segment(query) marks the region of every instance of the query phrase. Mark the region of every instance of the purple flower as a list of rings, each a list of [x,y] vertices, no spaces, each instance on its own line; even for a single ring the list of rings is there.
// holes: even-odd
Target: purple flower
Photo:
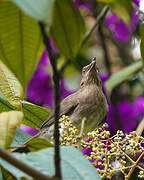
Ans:
[[[129,132],[135,130],[137,126],[140,121],[144,116],[144,97],[137,97],[135,101],[133,102],[129,102],[125,100],[123,100],[117,104],[113,105],[114,104],[110,104],[109,111],[107,118],[107,122],[109,125],[111,132],[115,133],[119,128],[123,130],[125,132]]]
[[[144,96],[142,96],[136,97],[134,101],[132,102],[131,102],[125,97],[121,96],[121,97],[118,103],[114,104],[111,102],[110,101],[109,107],[109,111],[107,115],[106,122],[108,123],[109,127],[110,130],[112,134],[115,134],[118,129],[120,129],[124,131],[125,132],[130,132],[136,129],[137,127],[137,126],[144,116]],[[106,95],[105,83],[108,78],[107,74],[101,74],[101,78],[103,83],[104,94],[105,93]]]
[[[140,0],[133,0],[134,4],[135,3],[138,7],[140,3]]]
[[[113,14],[106,17],[106,22],[105,22],[107,27],[110,29],[113,34],[114,38],[118,40],[123,42],[127,42],[129,39],[129,30],[126,24],[121,20],[119,18],[116,14]]]
[[[90,155],[92,151],[92,149],[87,147],[82,149],[82,153],[85,155],[90,156]]]
[[[74,3],[76,7],[83,9],[87,11],[91,11],[92,9],[92,4],[87,0],[74,0]]]
[[[43,54],[37,69],[34,74],[29,84],[27,91],[27,99],[32,102],[41,105],[46,106],[53,107],[53,95],[54,97],[53,90],[53,84],[52,77],[50,73],[48,73],[48,68],[49,64],[47,52],[45,51]],[[60,85],[61,99],[65,98],[65,97],[71,93],[71,91],[67,88],[64,80],[63,79],[60,81]]]
[[[134,10],[132,13],[130,22],[128,23],[130,24],[127,24],[114,13],[110,15],[107,16],[105,20],[105,24],[109,29],[112,33],[113,37],[119,41],[124,42],[128,42],[130,39],[132,34],[135,30],[138,23],[139,19],[138,13]],[[133,1],[138,7],[139,5],[139,0],[135,0]]]
[[[25,125],[21,125],[20,128],[21,130],[28,134],[32,136],[36,135],[39,131],[38,130]]]

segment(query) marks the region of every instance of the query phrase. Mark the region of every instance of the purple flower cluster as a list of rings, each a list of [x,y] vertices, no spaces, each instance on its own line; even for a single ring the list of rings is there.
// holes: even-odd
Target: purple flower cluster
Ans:
[[[41,105],[46,106],[53,107],[53,95],[54,97],[53,90],[52,76],[49,72],[48,74],[48,68],[49,64],[47,52],[45,51],[42,56],[37,69],[34,74],[29,84],[27,91],[27,99],[31,102]],[[62,99],[69,95],[71,92],[66,86],[64,79],[61,79],[60,84],[60,89],[61,97]]]
[[[124,42],[128,42],[130,39],[133,32],[134,32],[139,21],[139,17],[137,12],[134,10],[133,10],[129,24],[127,24],[115,14],[114,13],[110,15],[107,16],[105,20],[105,23],[108,28],[109,28],[112,33],[113,37],[119,41]],[[140,0],[133,0],[133,1],[137,7],[138,5],[139,7]]]
[[[85,9],[87,11],[91,11],[92,9],[92,3],[91,5],[90,1],[86,0],[74,0],[74,2],[75,6],[81,9]]]
[[[125,133],[130,132],[136,129],[137,126],[144,116],[144,96],[139,96],[138,98],[137,96],[133,102],[131,102],[125,97],[126,98],[121,98],[121,99],[118,103],[114,104],[111,102],[110,101],[109,107],[109,111],[107,115],[106,122],[108,123],[110,130],[112,134],[115,134],[117,130],[121,130]],[[107,74],[101,74],[101,78],[103,83],[103,90],[106,95],[106,90],[104,86],[106,81],[108,80],[108,78]]]
[[[107,118],[107,122],[109,125],[110,131],[114,133],[119,129],[123,130],[123,132],[130,132],[136,129],[136,128],[138,124],[142,119],[144,116],[144,97],[140,96],[141,97],[137,97],[134,102],[130,102],[125,100],[122,101],[117,104],[113,105],[114,104],[110,104],[109,108],[109,112]]]
[[[21,125],[20,128],[22,131],[32,136],[36,135],[39,131],[37,129],[29,127],[30,126],[25,125]]]

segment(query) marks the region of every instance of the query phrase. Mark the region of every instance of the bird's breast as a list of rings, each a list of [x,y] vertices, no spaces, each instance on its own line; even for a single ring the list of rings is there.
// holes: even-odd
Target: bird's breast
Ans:
[[[85,88],[80,92],[80,95],[78,99],[79,103],[78,109],[77,107],[79,113],[82,118],[85,117],[89,119],[93,119],[95,117],[97,119],[102,119],[106,114],[108,110],[108,107],[106,98],[101,88],[102,87],[94,86],[89,86]]]

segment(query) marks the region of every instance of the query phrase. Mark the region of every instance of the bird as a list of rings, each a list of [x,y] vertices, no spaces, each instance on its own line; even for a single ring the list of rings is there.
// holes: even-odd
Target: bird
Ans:
[[[99,74],[99,70],[96,62],[96,58],[93,58],[91,62],[89,64],[82,68],[82,77],[80,82],[80,86],[78,90],[61,101],[60,106],[60,112],[59,117],[65,115],[69,117],[71,122],[77,127],[79,128],[81,127],[82,119],[85,119],[84,128],[84,133],[86,133],[92,130],[93,130],[101,125],[108,111],[108,105],[107,100],[103,92],[102,83]],[[52,135],[53,137],[54,127],[54,112],[52,112],[49,116],[47,120],[43,123],[40,129],[40,136],[50,139]]]

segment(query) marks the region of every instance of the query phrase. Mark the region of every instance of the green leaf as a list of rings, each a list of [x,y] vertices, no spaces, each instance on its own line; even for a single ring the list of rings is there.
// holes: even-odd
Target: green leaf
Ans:
[[[133,75],[139,71],[143,68],[143,64],[142,61],[138,61],[140,62],[136,62],[131,65],[130,65],[122,70],[118,72],[113,74],[106,83],[106,88],[109,92],[113,90],[112,89],[119,85],[121,83],[127,80]]]
[[[7,66],[0,61],[0,75],[1,73],[0,80],[0,90],[1,92],[9,103],[17,109],[21,109],[21,101],[23,98],[23,90],[21,85],[14,75],[11,72],[7,67]]]
[[[22,122],[22,124],[28,125],[29,126],[33,128],[40,128],[43,122],[47,119],[49,114],[49,110],[46,108],[30,103],[26,101],[23,101],[22,104],[23,107],[22,108],[24,114],[24,118]],[[4,99],[4,98],[0,96],[0,112],[9,111],[16,109],[10,104],[9,103],[9,102]]]
[[[7,1],[2,1],[0,4],[0,58],[16,76],[19,80],[25,89],[27,85],[36,66],[38,58],[38,54],[40,50],[41,44],[41,35],[39,27],[36,21],[28,16],[21,12],[18,7],[11,2]]]
[[[9,111],[14,110],[14,108],[9,102],[4,99],[4,97],[0,96],[0,114],[1,112],[5,112]]]
[[[17,128],[16,130],[15,137],[13,139],[13,143],[12,141],[11,147],[17,147],[17,146],[25,144],[28,140],[32,138],[33,137],[23,132],[21,129]]]
[[[26,147],[30,150],[29,151],[33,152],[36,151],[46,148],[51,147],[53,147],[53,144],[52,144],[48,141],[45,139],[36,137],[34,138],[33,138],[26,143],[25,146]]]
[[[79,150],[75,148],[71,147],[61,147],[61,163],[63,180],[74,180],[72,179],[79,180],[100,180],[100,176],[98,174],[96,170],[89,161],[85,159],[85,158]],[[53,176],[55,171],[54,160],[54,150],[53,148],[49,148],[47,149],[41,150],[36,152],[32,152],[27,154],[13,153],[13,156],[20,160],[21,160],[32,166],[34,168],[50,176]],[[27,177],[28,179],[28,176],[8,163],[3,160],[0,159],[0,163],[2,167],[3,167],[11,173],[18,179],[22,177]]]
[[[62,1],[56,0],[55,5],[54,11],[54,15],[51,32],[57,45],[60,50],[61,54],[68,58],[73,57],[76,55],[80,47],[84,35],[85,29],[85,25],[82,16],[81,16],[79,11],[73,5],[72,1],[60,0]]]
[[[51,25],[52,21],[52,17],[54,4],[55,0],[29,0],[31,1],[27,0],[21,0],[23,1],[15,0],[11,0],[15,3],[25,12],[32,17],[39,21],[42,21],[48,24],[49,25]]]
[[[143,23],[140,27],[140,33],[141,41],[140,46],[141,56],[143,60],[144,63],[144,25]]]
[[[16,129],[20,124],[20,123],[23,118],[23,113],[19,111],[11,111],[9,112],[4,112],[0,114],[0,136],[1,134],[0,139],[0,147],[7,148],[9,147],[12,141],[15,134]]]
[[[48,109],[34,104],[24,101],[22,102],[23,106],[24,117],[25,117],[23,121],[21,122],[24,124],[34,128],[40,128],[43,122],[47,119],[49,114],[49,110]]]

